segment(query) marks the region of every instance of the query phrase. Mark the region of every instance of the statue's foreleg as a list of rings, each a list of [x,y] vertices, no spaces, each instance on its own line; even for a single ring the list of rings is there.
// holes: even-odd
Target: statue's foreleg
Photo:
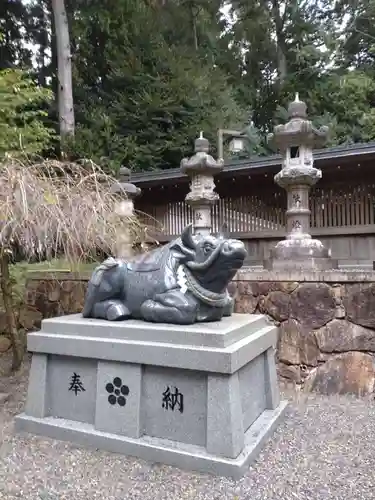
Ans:
[[[100,319],[105,319],[111,321],[117,321],[126,319],[130,317],[130,312],[126,305],[122,301],[115,299],[111,299],[95,303],[93,310],[92,317]]]
[[[227,298],[227,302],[225,305],[223,309],[223,315],[224,317],[232,315],[234,310],[234,299],[228,294]]]
[[[147,321],[154,322],[180,324],[191,324],[196,321],[197,311],[197,303],[192,298],[187,295],[183,294],[178,290],[174,290],[161,294],[157,294],[154,299],[146,300],[141,307],[141,314],[143,319]]]

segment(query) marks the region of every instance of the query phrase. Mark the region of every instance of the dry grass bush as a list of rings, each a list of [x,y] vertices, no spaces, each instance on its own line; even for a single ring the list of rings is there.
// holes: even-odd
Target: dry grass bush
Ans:
[[[96,165],[89,161],[79,164],[45,161],[38,164],[27,165],[12,159],[0,165],[0,285],[8,327],[13,349],[13,369],[19,368],[25,348],[18,332],[13,310],[12,293],[9,265],[16,253],[18,258],[38,260],[51,258],[60,254],[68,261],[76,263],[81,261],[94,260],[98,254],[113,254],[119,225],[127,224],[135,240],[142,244],[147,234],[147,227],[134,216],[119,218],[115,211],[115,203],[119,198],[111,191],[117,180],[106,174]]]
[[[91,162],[86,162],[82,165],[55,161],[48,161],[38,164],[27,166],[15,161],[0,165],[0,246],[10,248],[19,248],[26,259],[44,255],[63,254],[67,260],[75,261],[90,258],[96,251],[108,253],[113,253],[118,226],[127,222],[135,232],[143,231],[135,217],[130,217],[125,221],[116,215],[114,208],[117,197],[110,192],[116,180],[107,175]]]

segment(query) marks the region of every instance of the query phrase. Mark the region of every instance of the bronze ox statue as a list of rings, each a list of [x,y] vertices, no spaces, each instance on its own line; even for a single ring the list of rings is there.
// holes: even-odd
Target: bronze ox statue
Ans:
[[[241,241],[212,236],[192,235],[192,224],[185,228],[180,237],[166,245],[128,261],[109,258],[96,268],[89,282],[83,312],[83,317],[104,319],[112,321],[134,318],[152,322],[180,324],[220,320],[224,316],[231,316],[233,309],[233,301],[227,290],[227,286],[243,263],[246,256],[246,249]]]

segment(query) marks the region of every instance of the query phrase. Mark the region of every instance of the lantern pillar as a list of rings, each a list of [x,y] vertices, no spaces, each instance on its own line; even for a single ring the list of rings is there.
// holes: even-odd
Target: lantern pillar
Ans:
[[[130,226],[131,217],[134,217],[134,199],[141,194],[141,189],[130,182],[130,177],[131,173],[129,169],[123,166],[122,166],[119,171],[118,183],[114,184],[112,191],[118,195],[118,200],[115,207],[116,213],[123,221],[123,223],[118,229],[116,237],[116,258],[123,259],[127,259],[134,254],[133,247],[133,239]]]
[[[224,164],[224,160],[220,159],[216,161],[209,153],[209,142],[201,133],[199,138],[195,140],[195,154],[190,158],[186,158],[181,161],[181,170],[190,177],[190,190],[185,199],[186,203],[192,208],[193,216],[193,225],[195,234],[206,235],[212,233],[212,225],[211,208],[219,200],[219,196],[215,191],[214,175],[222,171]]]

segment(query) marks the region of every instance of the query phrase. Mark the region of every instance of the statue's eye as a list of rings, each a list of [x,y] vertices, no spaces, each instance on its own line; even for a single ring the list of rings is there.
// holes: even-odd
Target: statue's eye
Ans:
[[[205,245],[203,249],[204,254],[206,254],[210,253],[212,249],[211,245]]]

